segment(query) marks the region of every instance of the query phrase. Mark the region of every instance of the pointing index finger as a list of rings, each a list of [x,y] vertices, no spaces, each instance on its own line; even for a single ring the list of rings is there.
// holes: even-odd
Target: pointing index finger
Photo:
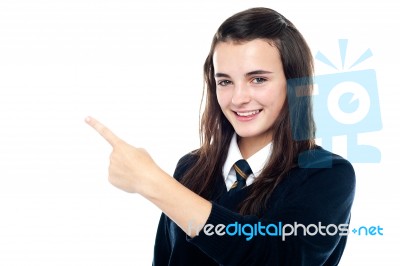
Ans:
[[[115,134],[104,125],[95,119],[89,116],[85,118],[85,122],[88,124],[98,132],[105,140],[109,142],[110,145],[114,147],[120,140]]]

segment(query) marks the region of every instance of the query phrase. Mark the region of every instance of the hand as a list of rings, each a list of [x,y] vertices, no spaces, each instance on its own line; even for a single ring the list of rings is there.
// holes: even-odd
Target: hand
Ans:
[[[110,143],[113,148],[110,158],[109,175],[109,181],[115,186],[125,191],[138,193],[155,204],[183,230],[191,237],[195,236],[195,230],[191,230],[188,226],[191,223],[195,224],[202,228],[206,222],[211,212],[211,203],[184,186],[157,166],[147,152],[143,149],[136,148],[123,141],[102,124],[89,116],[85,121],[92,127],[105,139]]]
[[[99,133],[112,146],[113,150],[110,156],[109,175],[109,180],[111,184],[127,192],[142,194],[144,190],[153,177],[157,176],[156,172],[160,170],[147,152],[143,149],[133,147],[118,137],[110,130],[98,121],[91,117],[88,117],[84,120]]]

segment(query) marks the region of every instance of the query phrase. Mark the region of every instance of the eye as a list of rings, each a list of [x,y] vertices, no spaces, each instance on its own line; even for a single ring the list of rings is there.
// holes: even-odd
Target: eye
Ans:
[[[221,80],[216,83],[220,86],[227,86],[231,84],[232,84],[232,82],[228,80]]]
[[[255,84],[261,84],[267,81],[267,79],[265,78],[259,77],[255,77],[257,78],[254,78],[251,82]]]

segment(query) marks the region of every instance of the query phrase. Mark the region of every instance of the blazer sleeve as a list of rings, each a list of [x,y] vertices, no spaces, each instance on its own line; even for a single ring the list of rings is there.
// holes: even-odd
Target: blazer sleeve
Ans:
[[[305,179],[298,175],[289,177],[296,183],[285,191],[284,206],[278,216],[270,217],[267,213],[260,217],[249,215],[241,215],[231,211],[213,202],[211,213],[206,223],[215,226],[221,224],[226,228],[230,225],[249,225],[246,229],[241,230],[241,235],[236,234],[233,236],[226,233],[222,236],[215,234],[207,236],[203,229],[199,235],[193,238],[186,237],[188,241],[199,247],[202,251],[223,265],[330,265],[331,257],[339,243],[345,244],[351,208],[355,191],[355,174],[353,168],[349,162],[343,159],[334,160],[332,167],[326,168],[310,168],[300,171]],[[291,229],[288,225],[298,225],[297,235],[283,236],[283,231],[287,232]],[[264,226],[264,236],[255,229],[251,229],[250,225]],[[304,235],[299,223],[309,230],[309,234]],[[271,234],[265,234],[267,226]],[[314,225],[321,227],[318,231]],[[329,225],[328,234],[326,229]]]

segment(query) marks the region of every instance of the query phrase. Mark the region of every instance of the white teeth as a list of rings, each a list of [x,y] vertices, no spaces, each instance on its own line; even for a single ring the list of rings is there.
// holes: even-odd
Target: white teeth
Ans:
[[[260,112],[259,110],[254,110],[256,111],[244,112],[237,112],[236,111],[237,115],[242,116],[249,116],[254,115]]]

